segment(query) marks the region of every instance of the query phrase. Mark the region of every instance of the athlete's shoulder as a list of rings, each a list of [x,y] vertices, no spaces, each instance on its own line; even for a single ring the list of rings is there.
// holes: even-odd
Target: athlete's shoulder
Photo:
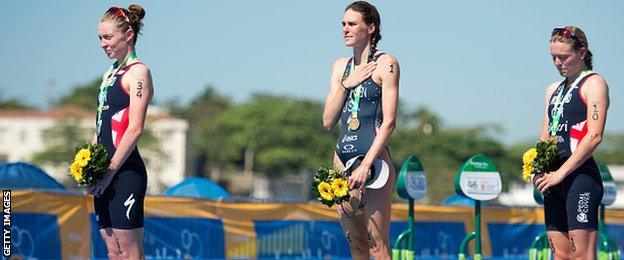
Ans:
[[[333,65],[336,66],[346,66],[347,62],[349,61],[350,57],[340,57],[334,61]]]
[[[381,53],[377,59],[378,64],[398,64],[398,61],[396,57],[388,53],[385,53],[385,51],[382,55]]]
[[[337,59],[333,62],[332,70],[338,71],[342,71],[345,67],[350,58],[348,57],[341,57]]]
[[[595,86],[605,86],[605,88],[607,84],[606,81],[603,76],[599,74],[594,72],[593,74],[588,76],[589,77],[585,80],[585,84]]]
[[[129,67],[127,73],[129,73],[132,77],[139,78],[143,78],[148,77],[151,73],[149,67],[145,64],[141,62],[139,62]]]
[[[548,96],[552,95],[552,94],[559,86],[562,82],[563,81],[557,81],[552,83],[547,87],[546,91],[546,95]]]

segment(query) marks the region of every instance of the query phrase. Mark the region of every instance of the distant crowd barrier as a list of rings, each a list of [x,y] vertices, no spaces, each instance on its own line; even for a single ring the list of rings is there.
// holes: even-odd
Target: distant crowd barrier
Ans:
[[[319,203],[245,203],[223,202],[184,198],[147,196],[145,204],[145,252],[147,258],[170,259],[192,258],[197,259],[267,259],[286,258],[309,259],[350,259],[348,245],[338,221],[336,210],[326,208]],[[67,193],[13,190],[11,194],[11,253],[41,259],[106,259],[106,252],[95,223],[91,196]],[[481,211],[481,221],[482,253],[485,258],[527,259],[529,248],[535,237],[544,230],[542,208],[492,208],[484,207]],[[463,238],[474,228],[472,207],[414,205],[414,256],[418,259],[456,259]],[[614,240],[619,248],[624,248],[624,210],[606,210],[605,218],[607,225],[604,229],[605,233]],[[408,227],[408,204],[394,204],[390,232],[392,242]]]

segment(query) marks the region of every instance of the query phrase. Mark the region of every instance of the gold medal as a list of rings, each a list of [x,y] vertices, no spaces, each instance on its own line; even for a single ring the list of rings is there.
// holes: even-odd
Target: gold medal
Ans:
[[[351,118],[351,119],[348,125],[350,131],[356,131],[360,126],[360,122],[358,118],[356,116],[355,118]]]

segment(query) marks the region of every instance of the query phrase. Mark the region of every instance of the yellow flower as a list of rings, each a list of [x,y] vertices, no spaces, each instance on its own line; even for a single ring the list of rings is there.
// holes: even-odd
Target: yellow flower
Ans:
[[[86,166],[88,163],[91,157],[91,152],[88,150],[90,149],[83,148],[76,154],[74,163],[77,163],[82,167]]]
[[[522,177],[524,181],[528,182],[530,181],[532,172],[533,172],[533,168],[531,164],[524,164],[522,168]]]
[[[317,188],[322,198],[326,200],[330,201],[334,199],[334,195],[333,195],[331,186],[329,183],[325,182],[321,182],[318,186]]]
[[[80,165],[79,163],[75,162],[70,166],[70,171],[75,180],[80,183],[83,179],[83,169]]]
[[[348,192],[348,185],[346,180],[342,178],[337,178],[332,181],[331,186],[334,195],[339,198],[344,197]]]
[[[533,161],[537,156],[538,155],[537,150],[536,148],[531,148],[525,152],[522,157],[523,164],[527,165],[528,164],[533,162]]]

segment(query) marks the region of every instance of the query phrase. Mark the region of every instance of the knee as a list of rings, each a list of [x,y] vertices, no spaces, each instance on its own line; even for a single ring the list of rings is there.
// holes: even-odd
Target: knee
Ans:
[[[120,255],[122,259],[144,259],[144,253],[140,247],[134,244],[128,243],[124,244],[120,244]]]
[[[378,236],[370,236],[368,243],[369,243],[369,249],[370,255],[371,255],[376,259],[390,259],[390,252],[389,241],[386,239],[382,237]]]
[[[349,245],[353,259],[369,259],[369,249],[367,241],[364,235],[357,233],[353,233],[350,231],[346,231],[345,236]]]

